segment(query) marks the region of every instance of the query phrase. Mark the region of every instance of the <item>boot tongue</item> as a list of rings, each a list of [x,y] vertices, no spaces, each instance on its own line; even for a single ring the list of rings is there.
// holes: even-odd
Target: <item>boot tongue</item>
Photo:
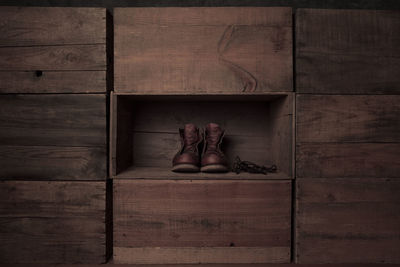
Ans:
[[[223,131],[219,125],[215,123],[210,123],[206,126],[207,138],[206,136],[207,142],[207,148],[210,149],[217,149],[217,146]]]
[[[184,142],[185,150],[188,149],[194,149],[194,145],[197,143],[198,139],[198,131],[197,127],[193,124],[186,124],[184,127]]]

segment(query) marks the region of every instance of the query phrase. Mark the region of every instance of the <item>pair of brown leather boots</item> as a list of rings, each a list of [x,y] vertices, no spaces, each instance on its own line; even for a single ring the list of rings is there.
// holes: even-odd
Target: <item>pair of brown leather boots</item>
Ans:
[[[186,124],[183,129],[179,129],[181,139],[182,147],[175,156],[172,163],[173,165],[172,171],[179,172],[196,172],[200,171],[205,172],[225,172],[229,171],[227,160],[220,147],[224,133],[218,124],[213,123],[209,123],[204,130],[204,134],[193,124]],[[201,155],[199,146],[204,141]]]

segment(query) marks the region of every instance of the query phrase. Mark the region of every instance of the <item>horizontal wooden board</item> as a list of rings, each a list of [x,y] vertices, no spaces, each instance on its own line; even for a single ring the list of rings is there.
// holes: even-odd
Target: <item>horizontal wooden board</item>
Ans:
[[[166,7],[158,8],[154,7],[148,8],[138,8],[114,8],[114,14],[118,24],[122,23],[127,26],[146,25],[158,25],[162,26],[183,25],[197,26],[202,25],[216,26],[217,25],[225,26],[230,25],[256,25],[277,26],[292,27],[292,9],[288,7],[276,7],[272,8],[260,7],[242,7],[238,8],[232,7],[220,7],[216,8],[210,7]]]
[[[293,91],[292,80],[292,48],[291,13],[289,8],[249,8],[239,11],[232,8],[170,8],[166,9],[152,8],[133,8],[129,9],[116,9],[114,13],[115,37],[114,55],[115,59],[115,92],[139,92],[143,93],[160,92],[166,93],[215,92],[232,92],[236,93],[257,91],[261,92],[280,91]]]
[[[49,46],[17,47],[0,47],[0,71],[35,71],[39,70],[43,71],[54,70],[59,70],[67,71],[78,70],[83,71],[88,70],[92,71],[99,70],[106,70],[106,48],[105,44],[98,44],[94,45],[71,45]]]
[[[400,29],[400,11],[350,10],[298,9],[296,15],[296,46],[297,92],[308,93],[370,94],[400,93],[398,86],[400,74],[400,39],[398,33]]]
[[[191,248],[196,247],[200,253],[202,247],[221,247],[230,248],[259,247],[272,250],[284,248],[287,253],[279,262],[288,262],[290,258],[289,251],[290,245],[291,181],[162,181],[114,180],[114,248],[130,248],[162,247],[171,248],[178,247]],[[184,263],[185,256],[176,254],[175,261]],[[277,260],[273,254],[266,255],[272,261]],[[241,260],[251,260],[244,256]]]
[[[62,146],[66,147],[75,146],[98,146],[105,147],[107,143],[106,114],[106,96],[102,94],[83,95],[74,94],[70,95],[0,95],[0,145],[49,146]]]
[[[111,176],[114,178],[123,179],[150,179],[163,180],[167,179],[174,180],[277,180],[275,179],[284,180],[290,179],[293,177],[288,174],[281,171],[277,171],[276,173],[260,174],[251,173],[245,172],[236,173],[231,171],[226,173],[205,173],[201,172],[195,173],[182,173],[172,172],[171,165],[167,167],[140,167],[132,165],[128,168],[115,175]]]
[[[106,93],[106,71],[43,71],[39,72],[33,71],[0,71],[0,94],[13,93]]]
[[[297,181],[297,187],[296,200],[297,204],[296,219],[296,245],[297,253],[296,258],[298,263],[400,263],[399,249],[400,243],[400,197],[399,193],[400,187],[400,181],[387,179],[342,179],[302,179]]]
[[[105,261],[105,182],[82,182],[0,181],[0,222],[2,226],[0,230],[0,259],[2,263],[101,263]]]
[[[83,44],[106,43],[106,12],[105,8],[77,8],[55,7],[2,7],[0,11],[0,46],[20,46],[74,44]]]
[[[386,95],[350,95],[297,95],[297,143],[310,142],[400,142],[400,96]]]
[[[57,180],[102,180],[106,178],[107,174],[106,172],[107,168],[106,147],[67,147],[45,146],[12,146],[0,145],[0,160],[1,164],[0,173],[0,179]]]
[[[142,264],[164,264],[191,264],[202,264],[215,263],[231,263],[235,264],[242,263],[263,263],[267,262],[274,263],[286,263],[291,250],[287,247],[265,248],[251,247],[253,248],[243,247],[210,247],[192,248],[188,247],[178,248],[162,248],[158,247],[152,248],[124,248],[116,247],[114,250],[114,254],[113,261],[118,264],[125,264],[129,263]]]
[[[296,173],[298,178],[331,178],[340,177],[347,178],[354,177],[358,178],[377,177],[381,177],[396,178],[400,177],[400,143],[304,143],[297,144],[296,155]]]

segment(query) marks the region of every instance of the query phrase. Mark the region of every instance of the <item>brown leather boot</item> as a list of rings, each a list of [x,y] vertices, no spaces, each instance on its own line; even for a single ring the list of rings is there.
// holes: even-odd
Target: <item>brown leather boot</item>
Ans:
[[[201,172],[227,172],[229,171],[227,159],[221,150],[220,147],[224,134],[224,132],[218,124],[213,123],[209,123],[206,127],[204,136],[205,142],[202,155],[201,166]]]
[[[198,145],[202,140],[202,136],[197,127],[193,124],[186,124],[183,129],[179,129],[180,136],[181,138],[181,142],[182,146],[180,150],[174,157],[172,162],[173,166],[172,171],[179,172],[198,172],[199,170],[200,161]]]

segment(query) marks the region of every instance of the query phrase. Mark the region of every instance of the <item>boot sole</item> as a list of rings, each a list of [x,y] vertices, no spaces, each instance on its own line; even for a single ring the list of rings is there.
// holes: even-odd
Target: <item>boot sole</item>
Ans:
[[[229,171],[228,167],[220,164],[215,164],[213,165],[209,165],[201,167],[201,172],[216,173],[228,172]]]
[[[200,170],[198,166],[190,164],[178,164],[180,165],[173,166],[172,171],[177,172],[199,172]]]

